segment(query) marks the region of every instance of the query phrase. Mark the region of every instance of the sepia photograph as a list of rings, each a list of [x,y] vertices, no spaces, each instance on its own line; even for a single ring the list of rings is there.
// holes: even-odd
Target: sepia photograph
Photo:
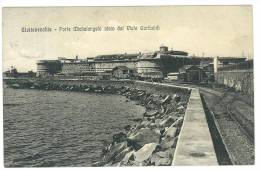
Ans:
[[[74,6],[2,7],[2,43],[3,139],[3,164],[5,168],[28,167],[120,167],[153,166],[210,166],[233,165],[255,165],[254,71],[253,26],[253,5],[157,5],[153,6]]]

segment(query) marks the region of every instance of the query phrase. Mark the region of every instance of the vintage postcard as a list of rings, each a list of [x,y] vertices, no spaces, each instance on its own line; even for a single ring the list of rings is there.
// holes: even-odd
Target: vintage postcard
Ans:
[[[3,123],[4,167],[66,167],[115,166],[167,166],[190,165],[255,165],[254,108],[254,95],[253,11],[251,5],[221,6],[134,6],[58,7],[2,7],[3,91]]]

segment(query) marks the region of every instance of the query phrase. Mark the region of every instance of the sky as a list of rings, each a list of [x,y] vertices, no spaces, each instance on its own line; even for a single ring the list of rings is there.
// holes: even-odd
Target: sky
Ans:
[[[168,6],[146,7],[78,7],[12,8],[3,8],[3,69],[6,70],[12,66],[16,67],[18,71],[27,71],[31,70],[36,71],[36,61],[42,59],[56,59],[60,57],[74,58],[77,54],[79,58],[94,57],[102,54],[125,53],[152,52],[159,49],[159,46],[164,45],[169,47],[169,49],[186,51],[191,55],[195,54],[200,56],[204,53],[205,56],[239,56],[243,55],[253,57],[253,37],[252,6]],[[124,31],[77,32],[73,31],[59,31],[59,27],[75,27],[73,26],[94,27],[117,26],[124,26]],[[159,26],[161,30],[151,31],[127,31],[126,26],[150,26]],[[21,32],[22,27],[48,27],[52,28],[53,32]]]

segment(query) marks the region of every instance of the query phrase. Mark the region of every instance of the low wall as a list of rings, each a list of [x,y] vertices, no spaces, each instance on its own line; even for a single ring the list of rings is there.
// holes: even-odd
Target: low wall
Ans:
[[[199,92],[197,89],[193,89],[191,93],[188,105],[186,110],[183,125],[179,137],[174,156],[172,163],[174,165],[218,165],[218,163],[215,151],[209,129]]]
[[[254,78],[253,71],[249,71],[237,70],[235,71],[222,71],[215,73],[215,81],[219,84],[234,88],[235,90],[243,92],[245,94],[249,95],[253,95],[254,93]]]

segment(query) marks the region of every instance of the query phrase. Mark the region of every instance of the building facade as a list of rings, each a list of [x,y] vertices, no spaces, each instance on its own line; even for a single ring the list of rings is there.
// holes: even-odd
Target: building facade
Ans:
[[[207,76],[204,70],[201,68],[197,66],[193,65],[187,65],[183,67],[182,67],[179,72],[179,80],[183,81],[184,82],[196,83],[200,83],[207,79]]]
[[[67,75],[76,74],[82,75],[90,73],[94,73],[95,71],[95,63],[93,62],[71,62],[69,63],[63,63],[62,65],[62,69],[61,74]]]
[[[111,73],[115,68],[120,67],[126,67],[132,70],[137,73],[139,77],[144,78],[155,78],[153,77],[161,78],[166,77],[168,73],[178,72],[180,68],[186,65],[200,65],[203,61],[208,63],[213,62],[213,58],[200,57],[188,56],[188,52],[180,51],[170,50],[165,46],[160,46],[159,51],[155,51],[150,53],[123,54],[101,55],[95,57],[83,59],[78,59],[78,55],[75,59],[70,59],[59,57],[58,60],[42,60],[38,61],[37,66],[37,76],[47,76],[56,74],[65,75],[95,75]],[[221,57],[219,62],[224,64],[231,63],[235,63],[244,60],[243,58],[225,58]]]
[[[114,77],[120,79],[127,79],[135,76],[135,74],[134,70],[129,68],[125,66],[117,66],[119,67],[115,67],[112,71],[113,78]]]

